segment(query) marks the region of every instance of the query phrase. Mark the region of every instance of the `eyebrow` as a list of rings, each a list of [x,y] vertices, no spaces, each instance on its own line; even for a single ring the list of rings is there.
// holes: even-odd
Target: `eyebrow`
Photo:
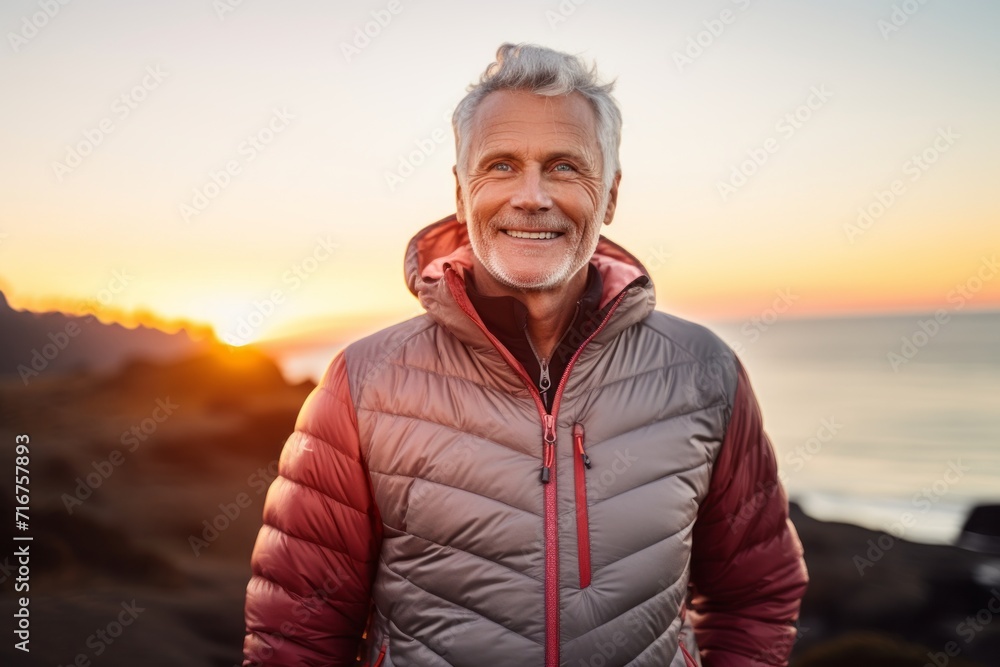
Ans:
[[[488,149],[477,159],[476,164],[482,164],[499,159],[513,159],[519,161],[524,161],[524,152],[505,149]],[[573,161],[582,163],[587,161],[584,153],[561,150],[553,152],[543,156],[542,162],[546,163],[562,159],[568,159]]]

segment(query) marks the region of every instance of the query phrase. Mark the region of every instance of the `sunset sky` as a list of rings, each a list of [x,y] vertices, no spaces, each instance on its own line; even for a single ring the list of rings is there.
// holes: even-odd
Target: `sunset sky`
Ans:
[[[625,117],[621,154],[623,177],[616,219],[604,232],[646,263],[657,286],[658,308],[694,319],[750,318],[790,292],[792,316],[925,311],[952,307],[948,295],[965,288],[968,308],[1000,308],[998,188],[1000,144],[1000,4],[990,0],[921,3],[916,0],[616,2],[581,0],[497,3],[385,1],[186,0],[177,2],[10,0],[1,6],[0,125],[0,288],[17,308],[79,310],[98,303],[108,316],[141,313],[211,324],[220,335],[233,334],[263,299],[282,298],[247,340],[391,322],[421,312],[402,280],[403,251],[413,232],[454,211],[452,108],[505,41],[532,42],[582,54],[618,83],[616,93]]]

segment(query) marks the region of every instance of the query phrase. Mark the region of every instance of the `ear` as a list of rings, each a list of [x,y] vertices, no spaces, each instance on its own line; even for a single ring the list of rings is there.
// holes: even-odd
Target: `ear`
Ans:
[[[604,222],[605,225],[610,225],[613,219],[616,208],[619,184],[621,179],[621,172],[619,169],[616,173],[610,188],[607,208],[605,213]]]
[[[456,215],[457,221],[461,224],[466,224],[464,197],[460,180],[457,171],[457,164],[452,169],[455,178],[456,186]]]

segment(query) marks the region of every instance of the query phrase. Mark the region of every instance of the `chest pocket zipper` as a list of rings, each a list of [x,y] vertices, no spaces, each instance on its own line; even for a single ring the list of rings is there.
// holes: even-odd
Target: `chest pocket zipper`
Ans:
[[[574,466],[576,517],[580,585],[581,589],[588,587],[591,582],[591,556],[586,484],[586,469],[591,468],[591,461],[585,450],[584,443],[584,428],[582,423],[578,422],[573,425],[574,455]]]
[[[374,663],[365,662],[363,667],[380,667],[384,660],[387,649],[388,643],[388,639],[385,640],[381,647],[378,655]]]

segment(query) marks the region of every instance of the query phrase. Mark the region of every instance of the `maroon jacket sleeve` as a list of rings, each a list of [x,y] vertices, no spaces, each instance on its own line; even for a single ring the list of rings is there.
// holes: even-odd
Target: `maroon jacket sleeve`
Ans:
[[[743,366],[737,361],[738,380],[730,420],[716,461],[707,497],[701,506],[692,537],[691,611],[695,634],[705,667],[747,667],[761,665],[786,666],[796,634],[794,625],[808,581],[801,544],[788,517],[788,499],[779,478],[773,448],[763,429],[760,410]]]
[[[380,543],[380,521],[372,496],[370,479],[360,451],[356,414],[351,400],[343,355],[338,355],[322,380],[306,400],[297,419],[294,433],[286,440],[279,462],[279,475],[271,485],[265,501],[262,526],[251,559],[252,577],[248,585],[245,610],[246,628],[243,665],[277,665],[322,666],[355,664],[369,614],[371,589]]]

